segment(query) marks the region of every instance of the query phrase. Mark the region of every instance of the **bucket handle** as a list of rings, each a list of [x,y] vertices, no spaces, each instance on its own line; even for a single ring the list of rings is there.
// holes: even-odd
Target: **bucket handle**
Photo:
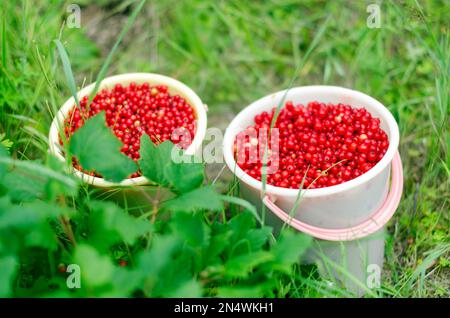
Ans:
[[[353,227],[341,229],[329,229],[321,228],[309,225],[294,218],[277,206],[268,194],[262,200],[266,207],[269,209],[284,222],[297,230],[305,233],[319,239],[334,241],[346,241],[353,240],[365,237],[378,231],[389,221],[396,210],[399,204],[402,193],[403,185],[403,170],[400,156],[397,150],[393,159],[391,173],[392,177],[391,182],[391,189],[386,199],[380,208],[367,220]]]

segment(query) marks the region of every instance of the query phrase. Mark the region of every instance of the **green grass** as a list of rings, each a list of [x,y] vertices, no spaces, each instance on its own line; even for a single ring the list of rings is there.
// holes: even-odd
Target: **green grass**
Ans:
[[[450,283],[449,244],[449,110],[450,40],[447,8],[444,1],[406,1],[403,6],[394,1],[383,1],[381,5],[381,29],[369,29],[366,25],[366,4],[354,1],[296,1],[290,0],[256,1],[174,1],[149,1],[112,57],[107,75],[130,72],[156,72],[175,77],[192,87],[209,107],[211,122],[225,124],[238,111],[254,100],[275,91],[287,88],[292,77],[297,76],[293,85],[328,84],[354,88],[375,97],[390,109],[399,124],[401,136],[399,149],[403,160],[405,183],[401,204],[393,220],[389,223],[382,296],[405,297],[450,297],[448,287]],[[101,1],[96,6],[82,0],[81,29],[62,28],[68,2],[35,0],[33,4],[10,1],[4,2],[1,14],[0,117],[0,133],[13,142],[11,153],[17,159],[43,159],[47,151],[47,136],[50,123],[59,106],[71,95],[65,80],[53,40],[59,38],[68,51],[77,84],[81,86],[94,81],[125,23],[125,19],[132,11],[119,1],[108,3]],[[327,291],[312,272],[308,272],[309,279],[280,282],[280,290],[298,297],[327,295]],[[328,18],[327,28],[313,50],[308,50],[318,30]],[[114,25],[118,28],[104,29],[104,25]]]

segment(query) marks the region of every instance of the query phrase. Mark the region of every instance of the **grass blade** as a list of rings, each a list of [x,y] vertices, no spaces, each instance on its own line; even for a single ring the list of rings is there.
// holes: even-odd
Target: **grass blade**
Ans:
[[[6,17],[3,17],[2,26],[2,62],[3,68],[7,69],[6,68]]]
[[[243,207],[249,211],[256,219],[261,225],[263,225],[262,220],[257,212],[255,207],[247,201],[243,199],[236,197],[225,195],[220,195],[221,199],[230,203],[242,206]]]
[[[71,66],[70,60],[66,51],[63,45],[59,39],[55,39],[54,42],[55,43],[63,65],[63,68],[67,83],[69,87],[71,93],[74,98],[76,104],[79,109],[80,107],[79,102],[77,94],[77,89]]]
[[[122,41],[122,40],[130,28],[134,23],[138,14],[141,10],[146,1],[147,0],[142,0],[136,8],[128,19],[126,25],[122,30],[118,38],[113,47],[109,53],[98,74],[96,79],[95,86],[93,90],[90,95],[88,104],[89,106],[97,92],[102,81],[107,71],[112,60],[112,58],[118,47]]]
[[[267,176],[267,166],[268,140],[270,140],[270,135],[272,130],[275,125],[278,116],[280,112],[287,95],[291,88],[294,82],[297,78],[299,72],[311,54],[318,45],[320,40],[325,32],[329,23],[330,17],[328,17],[322,25],[316,34],[313,40],[305,53],[305,54],[296,68],[288,86],[281,99],[277,106],[276,110],[272,119],[271,124],[269,130],[268,137],[265,143],[264,148],[263,158],[261,170],[262,194],[262,198],[264,198],[266,194]],[[265,206],[266,205],[262,204],[262,217],[263,223],[265,220]]]
[[[118,38],[113,47],[109,53],[98,74],[95,85],[94,90],[90,93],[88,105],[91,103],[94,97],[97,92],[100,85],[102,79],[103,79],[110,64],[114,53],[117,49],[123,38],[128,31],[131,26],[135,21],[138,14],[141,10],[146,1],[147,0],[142,0],[132,14],[128,19],[126,25],[122,30]],[[70,61],[68,54],[60,40],[54,40],[63,65],[63,68],[67,83],[77,106],[80,110],[81,114],[84,120],[84,112],[81,112],[81,108],[78,100],[76,82],[74,78]]]

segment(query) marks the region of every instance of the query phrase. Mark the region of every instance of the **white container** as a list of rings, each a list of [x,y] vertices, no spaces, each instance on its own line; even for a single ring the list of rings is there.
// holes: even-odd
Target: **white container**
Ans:
[[[322,275],[335,278],[351,291],[359,295],[367,291],[367,275],[372,273],[367,271],[378,267],[381,273],[384,254],[384,227],[397,208],[401,196],[403,181],[401,162],[397,150],[399,142],[399,133],[397,123],[387,108],[371,97],[360,92],[344,88],[331,86],[305,86],[275,93],[258,100],[247,107],[237,115],[227,128],[224,139],[224,156],[228,167],[239,179],[242,197],[254,204],[260,211],[263,203],[272,213],[266,213],[267,224],[274,226],[277,232],[284,223],[316,238],[314,247],[304,257],[303,262],[316,262],[319,266]],[[264,198],[262,191],[262,183],[246,174],[235,162],[233,152],[233,145],[236,135],[250,125],[254,124],[254,116],[264,111],[270,111],[284,99],[295,104],[301,103],[305,105],[313,101],[349,104],[353,107],[365,107],[371,114],[380,119],[380,126],[387,133],[390,145],[384,157],[370,170],[357,178],[335,186],[325,188],[302,190],[302,196],[297,209],[291,213],[298,195],[298,190],[267,185]],[[392,187],[389,193],[389,182],[392,164],[394,168],[392,175]]]
[[[316,239],[312,248],[305,253],[302,262],[307,263],[316,263],[322,276],[343,286],[357,295],[362,295],[371,289],[379,286],[384,257],[385,226],[395,212],[401,199],[403,184],[403,174],[400,156],[397,152],[392,161],[392,176],[389,194],[380,208],[365,221],[355,226],[343,229],[325,229],[309,225],[293,218],[279,208],[267,195],[262,201],[273,213],[268,216],[268,223],[274,227],[277,233],[285,224],[297,230],[310,235]]]
[[[106,88],[111,89],[117,84],[127,85],[133,82],[137,84],[148,83],[151,85],[166,85],[170,94],[177,94],[184,98],[191,105],[195,112],[196,118],[196,130],[194,138],[191,144],[186,150],[186,155],[193,155],[197,153],[201,147],[206,131],[207,122],[206,107],[194,91],[184,84],[179,81],[169,77],[157,74],[149,73],[130,73],[108,77],[102,80],[99,90]],[[73,109],[75,102],[72,96],[63,105],[54,119],[50,128],[49,137],[49,144],[50,152],[62,161],[66,161],[59,143],[59,135],[65,119],[71,109]],[[109,182],[101,178],[88,175],[78,170],[73,169],[74,174],[88,184],[97,187],[104,188],[108,188],[132,186],[141,186],[149,184],[148,178],[140,177],[130,179],[126,179],[119,183]],[[78,98],[80,99],[84,96],[89,95],[95,86],[94,82],[78,92]]]
[[[360,92],[344,88],[331,86],[304,86],[290,89],[287,93],[285,101],[291,101],[295,104],[306,104],[313,101],[350,104],[353,108],[364,107],[374,116],[380,119],[380,127],[387,133],[390,143],[387,151],[383,158],[369,171],[354,179],[338,185],[324,188],[304,190],[302,194],[301,207],[295,211],[293,217],[310,225],[331,229],[347,228],[358,224],[366,220],[371,214],[379,209],[387,196],[390,171],[390,165],[397,150],[399,141],[399,133],[397,124],[391,113],[379,102],[371,97]],[[254,116],[264,111],[269,111],[280,103],[287,91],[281,91],[262,98],[252,103],[238,114],[227,128],[224,139],[224,156],[229,169],[235,173],[246,192],[246,199],[261,198],[262,183],[246,174],[235,162],[232,148],[236,135],[250,125],[254,124]],[[266,185],[266,194],[283,210],[289,212],[294,205],[298,194],[298,190]]]

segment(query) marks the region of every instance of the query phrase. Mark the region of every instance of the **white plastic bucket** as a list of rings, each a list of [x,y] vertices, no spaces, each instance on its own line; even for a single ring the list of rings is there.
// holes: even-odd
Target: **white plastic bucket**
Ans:
[[[298,220],[317,227],[335,229],[351,227],[364,221],[383,204],[387,194],[390,169],[390,165],[398,148],[399,138],[399,133],[397,124],[391,113],[381,103],[369,96],[360,92],[344,88],[332,86],[306,86],[293,88],[288,91],[285,100],[291,101],[295,104],[306,104],[313,101],[349,104],[354,107],[364,107],[373,115],[381,119],[380,127],[387,133],[390,143],[387,151],[383,158],[369,171],[354,179],[335,186],[303,191],[302,196],[301,207],[292,215]],[[247,188],[248,196],[259,199],[261,195],[262,183],[245,173],[235,162],[232,148],[236,135],[254,122],[254,116],[264,111],[269,111],[280,103],[286,91],[280,91],[257,100],[240,112],[229,125],[224,136],[224,156],[229,169],[234,172],[241,182],[242,187]],[[299,190],[266,185],[266,194],[283,210],[288,212],[293,208]]]
[[[315,247],[308,252],[303,261],[320,263],[322,268],[328,268],[327,263],[336,265],[331,272],[351,290],[360,295],[364,290],[356,281],[365,282],[367,264],[382,267],[384,252],[384,227],[398,206],[402,190],[402,170],[400,158],[397,151],[399,140],[399,133],[397,124],[391,113],[379,102],[366,94],[345,88],[330,86],[305,86],[275,93],[262,98],[252,103],[238,114],[227,128],[224,139],[224,156],[228,167],[239,179],[242,196],[260,209],[264,203],[273,214],[267,214],[267,223],[277,228],[286,223],[297,230],[304,232],[316,238]],[[389,140],[389,147],[383,158],[370,170],[357,178],[335,186],[325,188],[302,190],[302,197],[298,208],[290,214],[298,195],[298,190],[266,185],[266,193],[262,198],[262,183],[248,175],[236,164],[233,152],[233,145],[236,135],[250,125],[254,124],[254,116],[264,111],[269,111],[280,103],[285,96],[285,101],[291,101],[295,104],[301,103],[305,105],[313,101],[348,104],[354,107],[364,107],[373,115],[379,118],[381,128],[387,133]],[[391,166],[395,168],[392,175],[392,187],[389,193]],[[339,267],[344,269],[345,273],[337,271]],[[321,271],[325,275],[327,271]]]
[[[195,135],[191,144],[186,150],[186,155],[193,155],[197,153],[201,147],[206,131],[207,123],[206,107],[194,91],[184,84],[177,80],[163,75],[148,73],[129,73],[108,77],[101,81],[100,89],[111,89],[117,84],[127,85],[133,82],[137,84],[148,83],[151,85],[166,85],[170,94],[177,94],[186,99],[195,111],[196,119],[196,130]],[[71,109],[73,109],[75,102],[72,96],[62,106],[55,117],[51,125],[49,133],[49,144],[50,152],[63,161],[65,160],[62,150],[59,144],[59,135],[65,119]],[[150,183],[145,177],[140,177],[124,180],[119,183],[109,182],[101,178],[88,175],[79,170],[73,169],[74,174],[88,184],[96,187],[105,188],[111,188],[121,186],[142,186]],[[89,95],[96,85],[92,83],[78,92],[78,98],[80,99],[84,96]]]

